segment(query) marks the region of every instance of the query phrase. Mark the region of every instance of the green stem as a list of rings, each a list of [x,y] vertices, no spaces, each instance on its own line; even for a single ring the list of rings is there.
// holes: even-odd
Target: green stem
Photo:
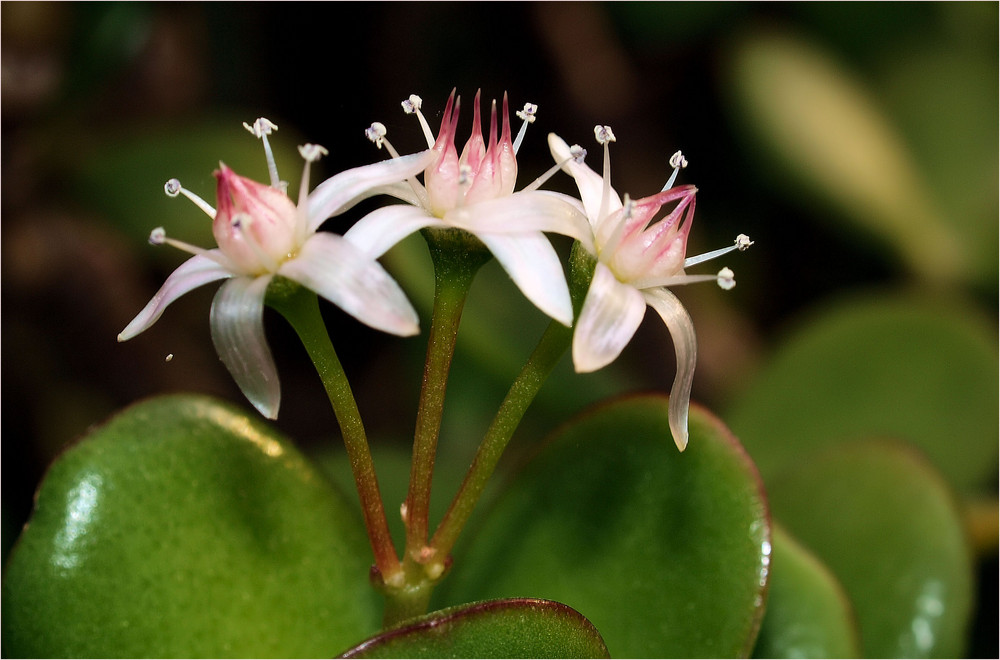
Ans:
[[[408,585],[422,580],[416,575],[410,575],[415,564],[425,564],[430,558],[426,552],[428,535],[431,483],[448,377],[463,309],[471,283],[479,269],[489,258],[489,253],[471,235],[455,230],[424,231],[434,267],[435,279],[435,296],[424,372],[415,428],[410,484],[405,504],[406,550],[404,557]]]
[[[525,413],[549,375],[570,344],[573,330],[553,320],[546,330],[534,351],[511,386],[494,419],[484,437],[462,484],[430,543],[437,557],[447,557],[481,496],[507,445],[520,423]]]
[[[553,321],[546,330],[532,354],[513,383],[483,439],[464,480],[430,543],[435,557],[448,557],[457,539],[478,502],[506,447],[540,389],[572,341],[573,329]],[[573,302],[575,317],[579,317],[597,262],[576,242],[570,255],[568,284]]]
[[[374,466],[360,414],[348,380],[330,339],[320,312],[317,296],[303,287],[286,288],[279,284],[268,298],[268,304],[284,316],[295,330],[312,360],[325,388],[340,427],[361,503],[365,523],[374,555],[376,568],[383,582],[401,581],[402,569],[390,535]]]

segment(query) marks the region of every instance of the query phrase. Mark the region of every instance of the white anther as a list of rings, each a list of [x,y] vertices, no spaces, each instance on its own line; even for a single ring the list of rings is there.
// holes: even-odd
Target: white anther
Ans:
[[[615,142],[616,140],[615,136],[610,126],[604,125],[606,126],[597,125],[594,129],[595,137],[598,143],[603,145],[611,142]]]
[[[181,191],[182,187],[180,182],[177,178],[172,178],[167,181],[164,185],[164,190],[165,194],[171,197],[175,197],[179,195]]]
[[[682,169],[688,167],[688,162],[680,150],[678,150],[671,156],[669,160],[669,164],[672,168],[677,169]]]
[[[735,244],[736,248],[740,251],[744,251],[754,244],[747,234],[741,234],[736,237]]]
[[[579,164],[583,164],[585,160],[588,151],[576,143],[570,147],[569,151],[575,162]]]
[[[623,201],[623,219],[626,220],[631,218],[633,214],[634,208],[634,203],[629,194],[625,193]]]
[[[277,128],[279,127],[269,120],[263,117],[259,117],[252,125],[245,122],[243,124],[244,128],[257,137],[257,138],[261,138],[279,129]]]
[[[725,290],[730,290],[736,286],[735,275],[733,271],[727,267],[726,267],[719,271],[716,277],[717,281],[719,287]]]
[[[161,227],[157,227],[152,230],[149,236],[148,241],[151,245],[161,245],[165,242],[166,238],[165,228]]]
[[[460,166],[459,172],[458,185],[465,185],[469,183],[472,177],[473,173],[471,166],[464,164]]]
[[[422,106],[422,98],[416,94],[412,94],[405,100],[401,104],[403,109],[406,114],[412,114],[420,110]]]
[[[525,103],[522,110],[518,111],[515,113],[517,117],[529,123],[533,123],[535,121],[538,108],[537,104]]]
[[[165,357],[165,362],[169,362],[173,360],[174,355],[171,353]]]
[[[316,144],[307,143],[298,147],[298,151],[303,159],[309,162],[314,162],[323,156],[328,155],[328,150],[321,146]]]
[[[400,516],[403,523],[407,523],[408,519],[408,507],[405,501],[400,504]]]
[[[385,125],[379,122],[374,122],[365,132],[367,138],[372,142],[380,149],[382,148],[383,140],[387,132]]]

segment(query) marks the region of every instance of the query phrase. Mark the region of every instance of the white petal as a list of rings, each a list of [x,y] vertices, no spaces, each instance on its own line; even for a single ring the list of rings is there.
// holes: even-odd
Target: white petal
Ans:
[[[376,329],[402,336],[416,335],[419,331],[418,316],[400,287],[377,261],[369,257],[342,236],[329,233],[318,233],[311,236],[295,258],[282,264],[278,273],[303,285],[340,307],[359,320]]]
[[[478,233],[477,237],[484,243],[526,297],[542,311],[554,319],[567,326],[572,325],[573,315],[571,299],[560,260],[548,239],[542,233],[512,234],[494,234]]]
[[[595,229],[603,218],[599,217],[604,187],[603,176],[597,173],[585,164],[576,162],[572,157],[569,146],[561,138],[554,134],[549,134],[548,138],[550,150],[557,164],[570,159],[562,168],[575,179],[589,220]],[[606,215],[621,209],[623,205],[617,194],[612,188]]]
[[[443,226],[443,222],[417,207],[405,205],[392,205],[375,210],[360,220],[344,234],[345,238],[371,259],[377,259],[397,243],[414,232],[429,226]]]
[[[669,423],[674,440],[679,450],[684,451],[688,442],[688,411],[696,360],[697,347],[693,322],[678,298],[667,290],[662,288],[643,291],[646,301],[662,318],[670,333],[676,352],[677,370],[671,390],[668,413]]]
[[[368,195],[372,189],[406,180],[422,171],[433,162],[438,154],[432,150],[426,151],[344,171],[319,184],[308,197],[308,231],[314,231],[328,218],[343,212]]]
[[[212,305],[210,320],[212,339],[219,356],[248,400],[267,418],[276,420],[280,403],[280,386],[276,367],[266,341],[263,324],[263,309],[266,290],[271,280],[271,275],[253,278],[243,277],[235,278],[224,284],[217,293]]]
[[[593,252],[593,232],[578,200],[559,193],[544,191],[523,192],[454,209],[447,212],[444,217],[445,224],[475,233],[481,232],[500,233],[550,232],[569,236],[582,242],[589,252]]]
[[[196,255],[186,261],[169,276],[160,289],[140,312],[118,336],[118,341],[125,341],[134,337],[147,329],[156,322],[168,305],[184,294],[207,283],[234,276],[232,272],[222,266],[216,261],[205,255]]]
[[[576,372],[588,372],[597,370],[615,360],[634,335],[644,316],[646,304],[641,293],[633,287],[619,282],[607,266],[598,262],[574,332],[572,353]]]

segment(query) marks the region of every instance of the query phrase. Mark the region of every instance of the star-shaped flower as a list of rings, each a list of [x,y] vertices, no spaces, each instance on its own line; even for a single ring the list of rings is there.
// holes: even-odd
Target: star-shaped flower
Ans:
[[[346,238],[363,249],[370,257],[377,258],[403,238],[422,228],[455,228],[468,231],[482,241],[528,299],[544,312],[565,325],[572,324],[572,306],[561,263],[554,249],[542,232],[551,231],[574,235],[587,225],[578,205],[565,195],[536,189],[557,168],[522,190],[514,193],[517,172],[516,153],[528,124],[534,121],[537,106],[527,104],[516,114],[525,121],[517,138],[512,141],[506,94],[502,105],[502,129],[499,133],[496,101],[492,105],[489,135],[485,142],[482,136],[478,93],[475,101],[472,134],[460,155],[455,145],[460,103],[453,92],[445,108],[440,130],[435,139],[420,110],[421,98],[415,95],[403,102],[405,112],[417,115],[434,158],[424,171],[423,183],[414,179],[379,189],[410,203],[381,208],[364,217],[345,234]],[[384,125],[375,122],[368,130],[368,136],[380,148],[385,146],[395,158],[399,156],[386,139]]]
[[[725,267],[715,275],[685,275],[685,268],[736,249],[745,250],[752,243],[746,235],[740,235],[733,246],[695,257],[685,258],[686,246],[694,215],[696,188],[689,185],[672,187],[678,171],[688,164],[679,151],[671,159],[673,174],[661,192],[639,200],[621,199],[611,186],[608,144],[616,139],[609,126],[596,126],[595,135],[604,148],[604,176],[599,175],[573,156],[579,153],[579,147],[570,147],[555,134],[549,136],[550,149],[556,162],[575,179],[590,226],[592,241],[582,242],[598,261],[574,331],[572,354],[577,372],[590,372],[601,368],[616,359],[635,333],[644,316],[647,304],[658,313],[670,332],[676,351],[677,370],[670,394],[669,423],[676,446],[683,451],[688,443],[688,409],[696,359],[696,341],[693,323],[680,301],[667,287],[675,285],[714,280],[725,290],[735,286],[734,272]],[[654,220],[663,206],[672,204],[672,209],[658,221]]]
[[[340,235],[316,232],[323,220],[346,210],[377,187],[404,180],[425,168],[433,156],[427,152],[352,169],[333,176],[308,194],[309,165],[327,151],[316,144],[298,148],[305,161],[297,206],[285,192],[286,183],[280,182],[267,136],[278,127],[262,117],[246,128],[263,141],[272,185],[264,185],[238,175],[222,163],[217,172],[217,210],[173,179],[167,182],[165,192],[172,197],[183,193],[211,217],[217,248],[205,250],[167,237],[162,227],[151,232],[150,243],[166,243],[195,254],[174,271],[142,311],[118,335],[119,342],[129,340],[149,328],[174,300],[195,288],[213,281],[227,279],[213,299],[210,317],[211,333],[217,352],[247,398],[266,417],[276,419],[280,402],[280,387],[276,368],[265,338],[262,319],[266,289],[276,274],[309,288],[373,328],[404,336],[418,333],[418,316],[399,286],[378,263]]]

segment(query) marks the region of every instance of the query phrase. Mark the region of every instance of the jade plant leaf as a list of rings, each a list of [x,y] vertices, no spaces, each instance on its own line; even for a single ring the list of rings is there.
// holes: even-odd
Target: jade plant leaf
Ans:
[[[448,603],[528,595],[566,603],[595,623],[613,656],[634,657],[709,656],[724,657],[749,654],[763,613],[770,548],[768,509],[756,469],[739,444],[722,423],[701,408],[691,407],[690,444],[684,453],[677,452],[669,434],[666,396],[650,395],[624,399],[595,408],[558,430],[538,455],[509,485],[469,544],[455,553],[454,572],[441,586]]]
[[[374,658],[608,658],[607,649],[599,633],[589,621],[573,609],[559,603],[536,599],[520,598],[480,602],[449,608],[406,622],[398,627],[379,634],[344,653],[341,657]]]
[[[767,608],[753,655],[760,658],[860,658],[860,640],[853,608],[842,587],[826,566],[785,531],[779,523],[773,527],[773,552]]]
[[[767,484],[775,518],[811,550],[833,571],[851,600],[858,616],[864,657],[962,657],[972,601],[972,570],[970,552],[954,497],[941,476],[925,458],[906,444],[887,441],[872,441],[829,448],[809,456]]]
[[[998,389],[996,331],[962,304],[909,295],[854,295],[822,308],[790,334],[762,372],[748,382],[744,393],[727,412],[727,421],[746,446],[769,484],[769,478],[814,449],[874,435],[903,438],[919,446],[955,487],[966,494],[995,489],[997,458],[997,409]]]
[[[245,412],[204,397],[180,395],[151,399],[128,408],[63,453],[50,468],[37,493],[35,511],[13,551],[3,579],[3,652],[16,657],[251,657],[332,656],[378,629],[379,603],[367,581],[371,553],[358,515],[289,442]]]

